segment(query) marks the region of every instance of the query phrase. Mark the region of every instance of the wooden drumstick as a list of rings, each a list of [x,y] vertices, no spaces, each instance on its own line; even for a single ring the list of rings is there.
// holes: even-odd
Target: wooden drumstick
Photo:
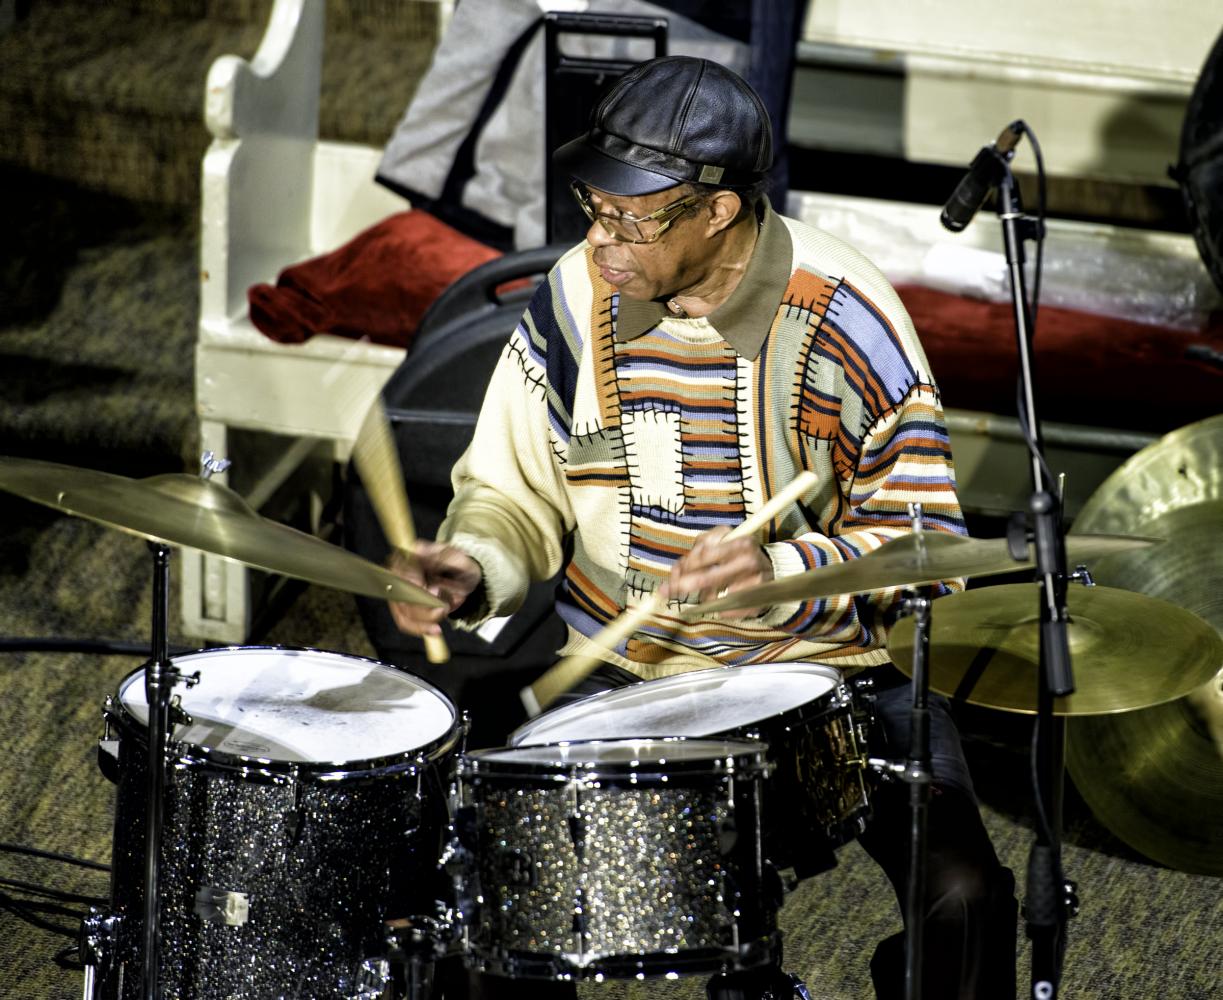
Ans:
[[[549,706],[558,696],[578,683],[604,660],[596,652],[581,652],[565,657],[528,686],[520,690],[520,697],[529,715],[533,717]],[[724,536],[725,541],[753,534],[765,526],[775,517],[813,488],[818,479],[813,472],[804,471],[754,513]],[[641,623],[663,608],[663,600],[655,593],[639,604],[625,611],[589,640],[606,650],[610,650],[635,631]]]
[[[368,411],[355,440],[352,455],[381,527],[391,545],[412,562],[416,560],[414,550],[416,535],[408,503],[401,466],[381,397],[376,396]],[[422,636],[427,658],[430,663],[446,663],[450,657],[450,651],[442,636]]]

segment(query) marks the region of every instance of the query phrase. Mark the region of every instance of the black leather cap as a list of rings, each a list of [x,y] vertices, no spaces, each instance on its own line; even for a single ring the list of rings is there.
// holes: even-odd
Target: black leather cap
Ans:
[[[772,164],[772,135],[768,114],[759,96],[744,79],[719,64],[704,59],[672,55],[643,63],[623,75],[595,109],[588,132],[554,151],[554,165],[590,187],[615,195],[630,196],[648,194],[685,182],[700,182],[726,188],[746,188],[762,178]]]

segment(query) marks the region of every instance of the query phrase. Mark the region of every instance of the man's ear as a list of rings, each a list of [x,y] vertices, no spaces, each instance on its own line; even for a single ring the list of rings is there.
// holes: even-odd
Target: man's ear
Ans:
[[[709,233],[712,235],[728,228],[738,218],[743,206],[742,199],[738,193],[728,190],[719,190],[712,195],[707,203]]]

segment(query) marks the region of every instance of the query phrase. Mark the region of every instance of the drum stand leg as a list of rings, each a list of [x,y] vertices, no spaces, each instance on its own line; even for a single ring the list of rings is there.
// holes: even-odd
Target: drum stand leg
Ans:
[[[423,928],[404,922],[396,921],[387,925],[387,954],[393,973],[392,993],[387,995],[387,1000],[428,1000],[433,988],[435,966],[441,955],[440,936],[435,926]]]
[[[115,915],[94,910],[82,921],[78,948],[79,954],[85,968],[83,1000],[103,1000],[118,948],[118,930],[121,918]]]

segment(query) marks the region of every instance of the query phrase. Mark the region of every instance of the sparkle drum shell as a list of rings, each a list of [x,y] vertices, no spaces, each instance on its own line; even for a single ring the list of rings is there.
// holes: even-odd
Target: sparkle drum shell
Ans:
[[[190,720],[173,725],[168,757],[159,879],[160,996],[167,998],[382,997],[386,977],[384,920],[436,912],[437,862],[448,819],[446,788],[451,781],[461,729],[453,706],[443,694],[423,681],[373,660],[313,650],[272,647],[236,647],[191,653],[172,660],[183,676],[199,672],[199,684],[174,688]],[[142,667],[126,678],[104,712],[119,740],[111,902],[125,929],[105,997],[141,997],[148,708]]]
[[[780,901],[775,876],[762,860],[759,835],[760,794],[767,767],[762,746],[744,741],[650,740],[577,743],[480,751],[463,757],[459,772],[459,808],[455,811],[466,871],[460,881],[471,895],[465,945],[469,964],[484,971],[517,978],[556,979],[637,978],[750,968],[773,960],[777,952],[776,914]]]
[[[835,668],[818,663],[778,663],[700,670],[614,689],[553,709],[527,722],[510,736],[510,745],[522,746],[567,740],[680,737],[695,738],[755,738],[767,742],[772,771],[765,790],[764,841],[767,856],[780,867],[794,866],[804,875],[832,866],[831,850],[860,833],[869,815],[869,795],[866,774],[866,736],[870,720],[870,700],[856,693]]]

